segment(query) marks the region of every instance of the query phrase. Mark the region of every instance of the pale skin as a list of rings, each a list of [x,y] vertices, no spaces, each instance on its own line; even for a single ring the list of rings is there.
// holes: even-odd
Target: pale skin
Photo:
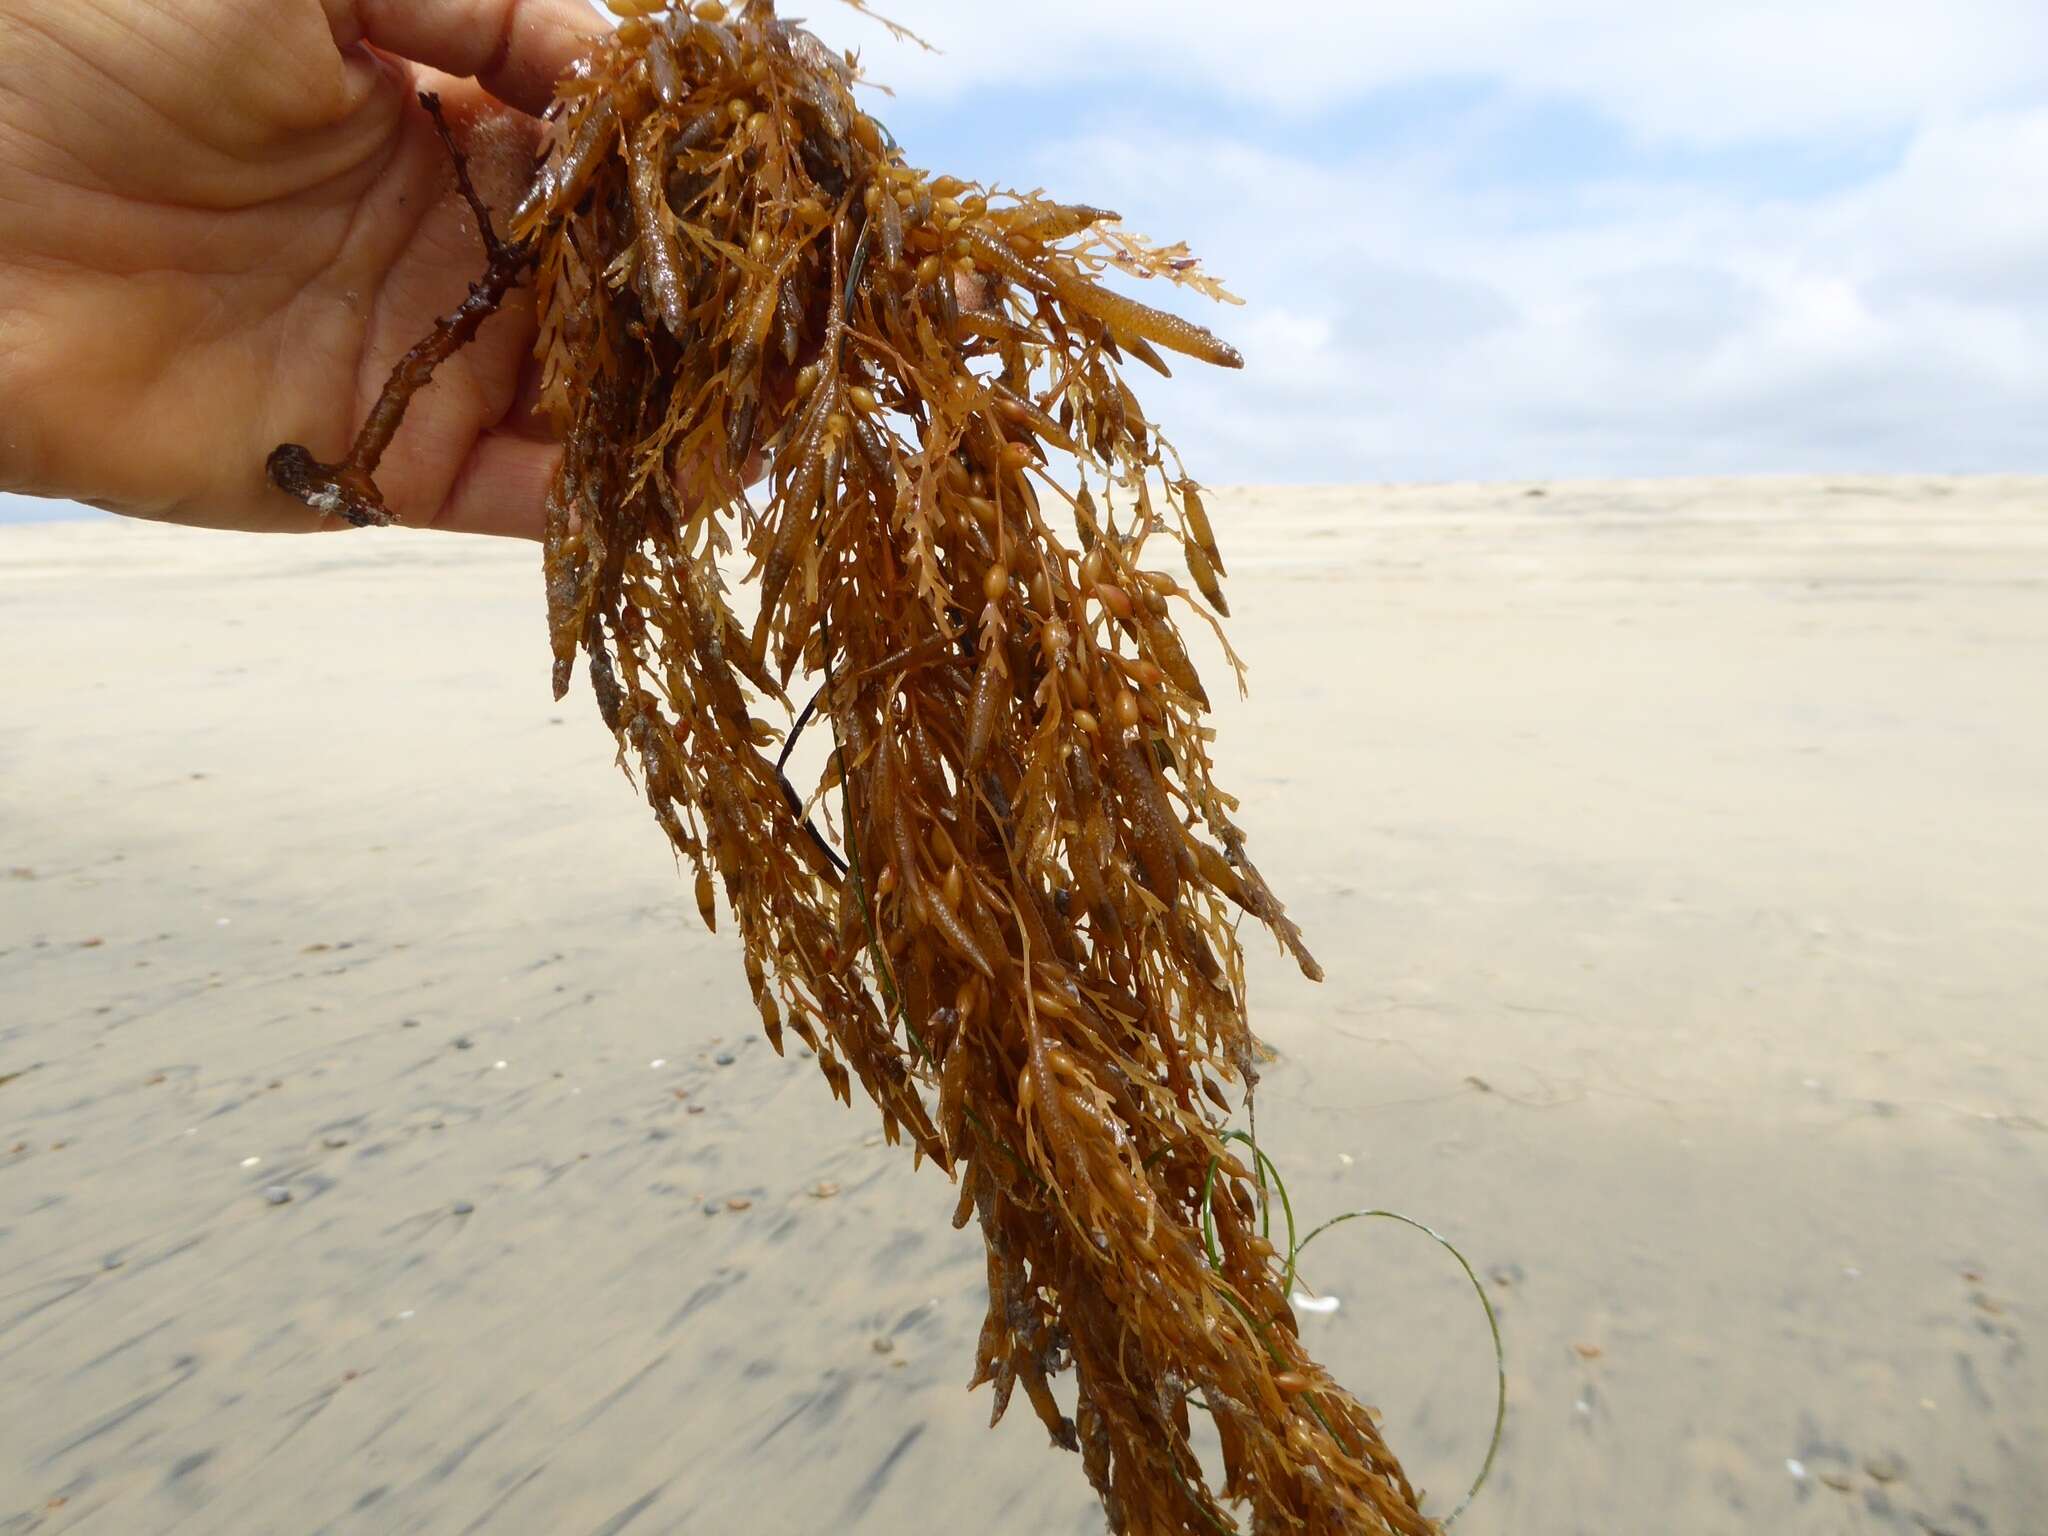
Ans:
[[[579,0],[0,0],[0,489],[82,500],[121,513],[196,526],[308,532],[331,523],[266,484],[264,458],[278,442],[302,442],[323,458],[340,458],[394,361],[462,299],[485,259],[444,150],[415,93],[437,90],[485,199],[501,212],[515,201],[532,163],[552,85],[604,23]],[[557,450],[533,403],[532,295],[521,289],[415,401],[376,474],[388,504],[407,525],[536,538]]]

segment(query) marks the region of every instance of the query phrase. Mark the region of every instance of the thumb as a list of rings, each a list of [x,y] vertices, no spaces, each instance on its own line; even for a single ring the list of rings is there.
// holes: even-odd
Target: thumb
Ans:
[[[475,78],[493,97],[537,117],[550,104],[556,83],[592,39],[606,31],[602,19],[583,0],[322,0],[337,47],[366,43],[386,53],[457,76]]]

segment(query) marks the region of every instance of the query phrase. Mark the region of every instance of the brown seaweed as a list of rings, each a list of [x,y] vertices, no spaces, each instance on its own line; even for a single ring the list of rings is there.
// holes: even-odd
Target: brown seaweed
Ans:
[[[1112,271],[1225,297],[1180,247],[1149,246],[1094,207],[1005,192],[916,168],[854,97],[855,66],[760,1],[687,7],[631,0],[616,31],[562,87],[546,157],[504,243],[477,204],[489,267],[468,301],[402,363],[347,461],[324,466],[287,444],[271,460],[278,485],[353,522],[387,521],[372,473],[409,397],[529,269],[538,287],[544,405],[561,427],[565,453],[548,501],[543,568],[558,697],[582,655],[605,721],[694,880],[707,926],[724,891],[764,1029],[779,1052],[794,1033],[842,1100],[858,1078],[889,1138],[949,1173],[986,1242],[990,1305],[972,1370],[1000,1418],[1018,1385],[1055,1443],[1078,1452],[1116,1533],[1433,1532],[1369,1411],[1307,1357],[1287,1298],[1292,1262],[1262,1232],[1262,1178],[1232,1154],[1226,1086],[1256,1082],[1237,921],[1249,912],[1319,977],[1210,775],[1206,692],[1172,618],[1195,598],[1152,559],[1169,548],[1219,614],[1223,560],[1199,490],[1121,375],[1126,355],[1165,371],[1156,347],[1232,368],[1239,354],[1205,328],[1104,285]],[[797,732],[826,728],[831,746],[815,785],[790,780]],[[1222,1450],[1215,1486],[1197,1461],[1189,1410],[1209,1413]],[[752,560],[753,618],[719,571],[735,541]]]

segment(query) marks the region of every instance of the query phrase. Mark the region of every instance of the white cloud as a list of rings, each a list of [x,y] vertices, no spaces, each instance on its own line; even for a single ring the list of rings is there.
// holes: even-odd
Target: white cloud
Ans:
[[[1249,364],[1240,376],[1195,370],[1145,390],[1199,472],[1215,479],[1365,479],[1817,469],[2048,468],[2048,197],[2048,5],[2038,0],[1716,0],[1710,5],[1610,0],[1310,0],[1278,6],[1199,0],[1044,0],[1026,9],[974,0],[875,0],[947,50],[933,57],[894,44],[842,7],[814,0],[812,24],[840,44],[855,42],[921,125],[917,159],[976,174],[945,142],[1028,141],[1028,175],[1057,192],[1119,207],[1138,229],[1190,241],[1250,304],[1204,317],[1242,346]],[[1472,84],[1468,105],[1420,97],[1397,132],[1346,144],[1330,128],[1378,90]],[[1513,184],[1500,126],[1548,114],[1595,138],[1598,171],[1571,133],[1544,147],[1539,181]],[[1029,116],[1032,94],[1049,94],[1071,117],[1048,125]],[[1829,166],[1817,194],[1777,166]],[[1867,179],[1844,187],[1842,166],[1864,166]]]
[[[2010,100],[2048,81],[2048,7],[2035,0],[1423,0],[1308,0],[1261,4],[1232,0],[1042,0],[1027,7],[996,0],[876,0],[877,9],[913,27],[943,51],[931,56],[890,42],[879,27],[826,0],[812,0],[810,24],[837,44],[861,46],[872,73],[907,94],[965,96],[991,86],[1030,88],[1080,80],[1170,80],[1189,90],[1283,107],[1314,107],[1420,78],[1481,78],[1586,102],[1642,134],[1686,142],[1721,143],[1758,136],[1870,128]]]
[[[2042,402],[2048,399],[2048,214],[2028,195],[2048,112],[1995,113],[1923,129],[1896,170],[1845,192],[1803,201],[1747,198],[1693,187],[1611,185],[1592,190],[1566,220],[1531,223],[1517,198],[1467,190],[1416,165],[1365,158],[1324,163],[1227,141],[1083,139],[1044,147],[1045,171],[1085,175],[1084,193],[1135,209],[1164,232],[1190,235],[1251,304],[1210,318],[1248,353],[1244,375],[1188,374],[1154,390],[1162,416],[1202,472],[1219,479],[1355,479],[1774,470],[2048,468]]]

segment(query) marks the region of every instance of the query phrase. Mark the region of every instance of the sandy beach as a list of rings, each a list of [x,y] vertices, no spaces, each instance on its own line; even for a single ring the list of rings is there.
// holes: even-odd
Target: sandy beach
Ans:
[[[984,1302],[980,1238],[948,1227],[955,1193],[758,1036],[731,935],[710,935],[582,689],[552,703],[534,549],[406,533],[270,539],[85,522],[0,531],[0,1534],[57,1533],[1089,1533],[1102,1522],[1081,1472],[1021,1407],[991,1433],[988,1395],[964,1392]],[[1218,762],[1261,862],[1330,972],[1315,988],[1251,933],[1254,1022],[1278,1053],[1259,1094],[1259,1129],[1305,1219],[1389,1206],[1455,1240],[1483,1277],[1507,1338],[1510,1416],[1498,1464],[1459,1536],[2044,1535],[2048,1516],[2048,478],[1793,479],[1239,490],[1211,498],[1252,693],[1220,701]],[[1485,1453],[1495,1382],[1485,1322],[1456,1263],[1412,1230],[1361,1221],[1316,1244],[1309,1277],[1341,1306],[1303,1319],[1314,1349],[1369,1403],[1439,1512],[1454,1504]]]

